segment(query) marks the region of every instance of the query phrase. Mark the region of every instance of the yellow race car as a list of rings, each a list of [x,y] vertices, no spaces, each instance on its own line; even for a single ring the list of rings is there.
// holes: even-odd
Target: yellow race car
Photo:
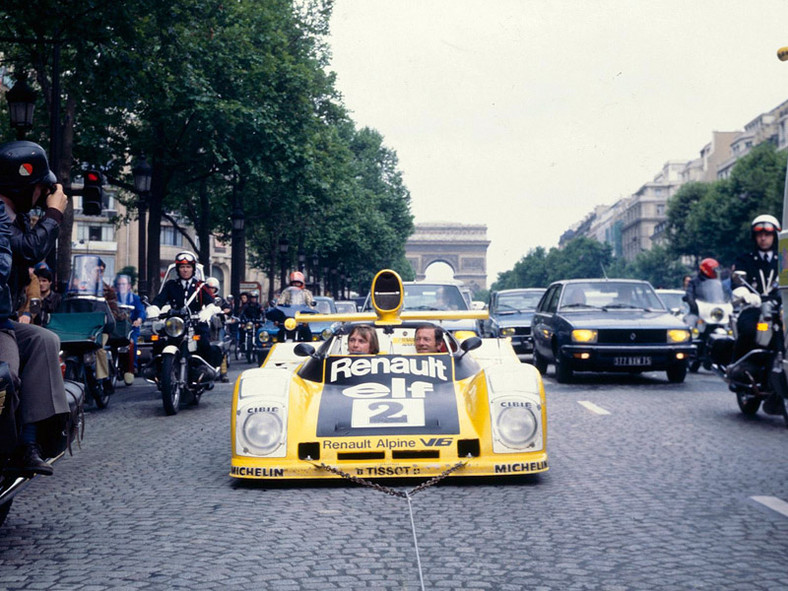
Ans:
[[[540,374],[532,365],[520,363],[508,340],[444,333],[435,353],[417,353],[414,344],[415,331],[431,321],[460,318],[485,318],[487,311],[402,311],[403,287],[398,273],[384,269],[374,277],[371,293],[374,312],[330,315],[297,315],[296,322],[342,322],[331,337],[316,347],[310,343],[277,343],[261,367],[243,372],[236,381],[232,409],[232,455],[230,476],[246,479],[282,479],[428,477],[449,473],[453,476],[514,475],[539,473],[548,470],[545,394]],[[375,355],[351,355],[348,350],[348,336],[357,324],[373,325],[380,349]]]

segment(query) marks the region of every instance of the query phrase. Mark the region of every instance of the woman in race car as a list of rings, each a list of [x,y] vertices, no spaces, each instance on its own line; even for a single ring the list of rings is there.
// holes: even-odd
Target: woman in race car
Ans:
[[[352,329],[348,337],[348,353],[352,355],[361,354],[379,354],[379,345],[377,335],[375,330],[372,326],[366,325],[358,325]]]

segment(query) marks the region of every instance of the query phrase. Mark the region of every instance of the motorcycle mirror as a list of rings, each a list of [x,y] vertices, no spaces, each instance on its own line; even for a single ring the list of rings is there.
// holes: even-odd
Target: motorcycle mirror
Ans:
[[[315,352],[315,348],[311,344],[305,343],[300,343],[295,346],[293,352],[298,356],[303,357],[312,356]]]
[[[746,272],[742,270],[735,270],[733,273],[732,277],[732,281],[736,284],[740,284],[746,277]]]

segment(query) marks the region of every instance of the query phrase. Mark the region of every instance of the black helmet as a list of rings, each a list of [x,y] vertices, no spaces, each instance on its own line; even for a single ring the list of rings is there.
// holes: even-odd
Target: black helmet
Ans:
[[[18,213],[25,213],[33,209],[32,197],[35,186],[39,184],[54,185],[57,181],[55,174],[49,168],[46,153],[40,145],[27,141],[14,141],[0,145],[0,192],[12,200]]]

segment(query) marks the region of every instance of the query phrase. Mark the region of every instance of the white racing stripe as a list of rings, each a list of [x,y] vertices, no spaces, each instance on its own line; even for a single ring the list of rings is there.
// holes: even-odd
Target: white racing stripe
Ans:
[[[578,403],[590,411],[596,414],[601,415],[608,415],[611,413],[604,409],[589,401],[578,401]]]
[[[770,496],[752,496],[751,499],[783,515],[788,517],[788,503],[776,497]]]

